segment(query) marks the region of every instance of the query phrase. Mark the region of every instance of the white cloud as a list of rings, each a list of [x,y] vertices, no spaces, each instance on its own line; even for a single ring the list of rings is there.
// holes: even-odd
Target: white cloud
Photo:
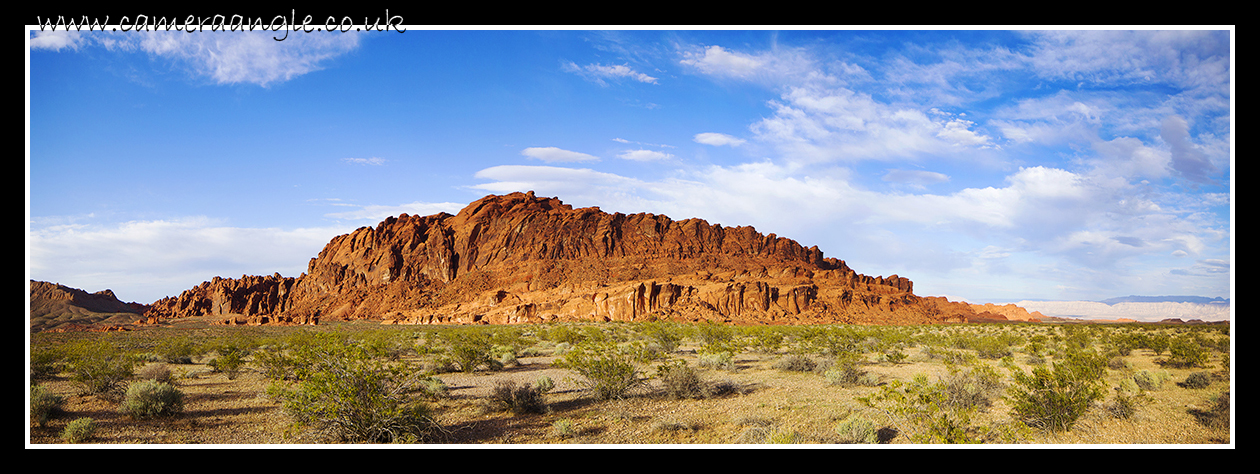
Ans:
[[[629,79],[643,83],[658,84],[658,78],[638,72],[626,65],[613,65],[591,64],[580,66],[572,62],[567,62],[562,67],[565,71],[577,74],[602,86],[608,85],[605,79],[614,80]]]
[[[674,155],[656,151],[639,149],[641,150],[628,150],[618,155],[619,158],[636,161],[657,161],[668,160],[674,158]]]
[[[696,134],[692,140],[698,143],[714,146],[730,146],[735,147],[746,143],[746,140],[737,138],[726,134],[710,132]]]
[[[122,300],[149,303],[166,296],[176,296],[182,291],[217,276],[268,275],[278,272],[286,276],[296,276],[305,271],[307,261],[316,255],[332,237],[351,231],[352,227],[335,227],[291,229],[230,227],[204,217],[191,217],[174,220],[136,221],[113,225],[76,224],[33,228],[29,234],[31,279],[51,281],[91,291],[112,288]]]
[[[591,155],[562,149],[555,147],[532,147],[522,150],[521,154],[527,157],[551,163],[565,162],[599,161],[598,157]]]
[[[53,31],[31,31],[32,35],[29,39],[31,50],[44,50],[59,51],[65,48],[77,50],[86,42],[80,32],[59,30]]]
[[[735,52],[728,50],[716,45],[704,49],[702,53],[684,52],[684,58],[680,62],[686,65],[693,66],[701,72],[707,74],[745,78],[749,77],[757,73],[769,62],[768,58]]]
[[[326,217],[337,219],[356,220],[367,220],[375,223],[383,220],[388,217],[395,216],[405,213],[412,215],[426,216],[443,212],[455,214],[468,204],[453,203],[447,202],[441,203],[414,202],[400,205],[342,205],[349,207],[357,207],[358,209],[351,211],[347,211],[325,214]]]
[[[361,36],[354,33],[289,35],[284,41],[275,41],[273,32],[205,32],[189,34],[183,32],[149,31],[120,33],[99,32],[77,36],[60,35],[44,32],[32,39],[33,47],[57,50],[67,47],[78,50],[89,44],[98,44],[114,51],[127,52],[140,51],[156,57],[172,60],[194,76],[205,78],[217,84],[254,84],[265,87],[322,69],[328,62],[358,48]]]
[[[344,158],[343,161],[354,164],[367,165],[377,165],[375,166],[383,165],[387,160],[381,158],[375,157],[369,158]]]

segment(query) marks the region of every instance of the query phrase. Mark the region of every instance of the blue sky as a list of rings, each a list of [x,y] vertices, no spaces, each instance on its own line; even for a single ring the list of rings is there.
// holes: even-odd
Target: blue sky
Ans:
[[[819,248],[868,276],[897,274],[914,280],[916,293],[980,303],[1028,300],[1097,300],[1126,295],[1232,296],[1232,34],[1229,29],[1016,31],[579,30],[435,31],[413,27],[404,32],[298,33],[279,43],[268,33],[141,33],[35,32],[28,33],[28,276],[93,291],[110,288],[124,301],[153,302],[218,276],[279,273],[297,277],[330,238],[396,214],[452,213],[486,194],[533,190],[579,207],[598,206],[608,212],[650,212],[732,226],[748,225]]]

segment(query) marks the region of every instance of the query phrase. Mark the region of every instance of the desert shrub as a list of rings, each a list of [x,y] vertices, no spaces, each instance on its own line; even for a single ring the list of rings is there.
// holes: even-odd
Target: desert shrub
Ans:
[[[904,352],[895,349],[886,351],[882,354],[881,359],[884,361],[895,365],[905,363],[908,357]]]
[[[554,437],[556,437],[564,439],[571,438],[577,435],[576,426],[570,419],[561,419],[553,422],[550,434]]]
[[[1201,367],[1205,366],[1209,358],[1209,354],[1207,350],[1193,338],[1187,337],[1178,337],[1172,341],[1169,347],[1169,357],[1164,361],[1165,365],[1169,365],[1175,367]]]
[[[511,346],[494,344],[491,349],[491,356],[497,363],[497,367],[513,367],[519,365],[516,350]]]
[[[649,322],[643,324],[640,328],[641,334],[650,342],[648,343],[666,354],[671,354],[677,350],[685,337],[685,333],[675,325],[669,323],[659,322]]]
[[[1165,371],[1154,372],[1146,370],[1141,370],[1133,375],[1133,380],[1137,386],[1143,390],[1151,391],[1160,389],[1164,383],[1169,379],[1169,374]]]
[[[987,430],[983,427],[972,426],[970,421],[976,409],[950,406],[945,385],[941,382],[930,383],[925,374],[917,374],[909,384],[896,379],[884,386],[877,393],[856,399],[862,404],[883,411],[894,421],[897,431],[907,433],[911,441],[917,443],[970,444],[981,442],[981,438]]]
[[[64,360],[65,354],[60,348],[52,347],[43,347],[45,348],[32,349],[30,355],[30,375],[33,380],[38,380],[50,378],[60,373],[65,364]]]
[[[784,371],[797,372],[809,372],[814,370],[817,366],[817,362],[811,358],[807,356],[799,354],[791,354],[780,358],[772,364],[773,368]]]
[[[489,370],[500,370],[503,366],[502,362],[495,357],[493,340],[491,335],[482,331],[474,329],[452,331],[442,334],[449,345],[447,349],[447,355],[464,373],[470,373],[479,368],[484,367]]]
[[[69,352],[71,380],[79,384],[85,394],[101,395],[113,399],[121,396],[127,380],[134,374],[134,370],[139,361],[135,356],[127,353],[105,341],[90,341],[74,345]]]
[[[1129,363],[1121,356],[1111,356],[1113,357],[1108,358],[1107,363],[1107,367],[1112,370],[1121,370],[1129,368]]]
[[[878,382],[878,377],[871,377],[868,371],[861,369],[858,364],[858,359],[854,357],[843,357],[832,362],[828,368],[823,371],[823,375],[827,378],[830,384],[844,387],[857,386],[875,386]]]
[[[169,366],[164,363],[156,363],[158,364],[147,365],[135,374],[137,378],[143,380],[151,380],[171,384],[175,382],[176,377]]]
[[[777,328],[772,327],[754,326],[747,326],[740,329],[744,334],[746,343],[751,350],[758,353],[767,354],[776,353],[784,344],[786,337],[785,333]]]
[[[675,360],[659,365],[656,371],[656,378],[661,381],[664,396],[673,399],[701,399],[709,396],[705,384],[698,372],[681,360]]]
[[[1102,398],[1101,380],[1106,371],[1104,358],[1091,352],[1071,352],[1065,361],[1056,363],[1051,367],[1043,366],[1035,367],[1031,373],[1020,371],[1015,373],[1015,385],[1008,390],[1008,400],[1012,408],[1012,415],[1029,426],[1050,431],[1069,431],[1077,419],[1085,413],[1093,402]]]
[[[241,370],[246,364],[246,357],[248,357],[251,351],[247,346],[235,343],[227,343],[215,348],[217,356],[206,363],[212,368],[212,372],[225,374],[229,380],[233,380],[237,378]]]
[[[1230,425],[1230,407],[1231,409],[1230,391],[1226,390],[1209,400],[1209,406],[1207,410],[1191,409],[1190,413],[1195,416],[1200,423],[1210,428],[1217,429],[1227,429]]]
[[[73,420],[66,425],[59,437],[69,443],[75,444],[89,440],[94,437],[97,427],[93,419],[85,417]]]
[[[432,400],[437,400],[449,397],[449,387],[440,378],[429,376],[420,378],[417,382],[418,390],[425,398]]]
[[[545,413],[547,409],[544,392],[538,386],[527,384],[519,385],[515,382],[510,380],[500,380],[495,382],[491,392],[490,399],[495,406],[516,415],[528,413]]]
[[[628,354],[609,344],[585,344],[576,347],[565,355],[563,359],[557,360],[554,365],[574,371],[582,377],[576,382],[585,388],[598,400],[618,399],[623,398],[635,390],[645,386],[646,380],[635,365],[632,355]]]
[[[289,355],[286,349],[281,346],[266,346],[253,352],[253,362],[267,379],[275,381],[293,380],[297,378],[298,364],[297,360]]]
[[[554,381],[549,377],[545,375],[539,377],[535,380],[534,384],[541,392],[545,393],[549,392],[554,389],[555,385]]]
[[[1127,395],[1118,389],[1116,393],[1110,400],[1103,404],[1103,408],[1109,416],[1119,419],[1131,419],[1136,413],[1140,401],[1143,400],[1143,395],[1131,396]]]
[[[722,351],[713,353],[705,352],[701,352],[698,356],[697,362],[700,367],[718,369],[730,371],[735,371],[736,367],[732,353],[728,351]]]
[[[331,341],[299,352],[304,370],[295,384],[288,385],[274,384],[268,389],[268,394],[277,399],[299,427],[310,427],[320,434],[340,441],[359,442],[415,442],[429,440],[440,434],[440,427],[434,420],[428,405],[409,394],[421,390],[418,383],[426,377],[402,365],[374,358],[361,347]]]
[[[1200,389],[1208,387],[1212,383],[1212,378],[1210,374],[1206,372],[1195,372],[1188,375],[1182,385],[1187,388],[1196,389]]]
[[[159,358],[166,363],[175,364],[189,364],[193,363],[193,357],[201,354],[201,350],[195,342],[186,337],[179,337],[165,339],[160,342],[156,348],[156,352]]]
[[[121,410],[134,418],[146,418],[170,416],[180,413],[183,409],[183,393],[171,384],[152,380],[142,380],[130,384],[121,406]]]
[[[866,418],[859,415],[852,415],[847,417],[840,423],[836,427],[836,431],[839,438],[839,443],[844,444],[874,444],[878,443],[878,431],[880,427],[874,422]]]
[[[967,409],[972,408],[984,409],[992,405],[993,399],[999,397],[1005,388],[1002,378],[991,366],[984,364],[979,364],[969,369],[963,369],[953,368],[948,375],[943,378],[942,382],[945,394],[944,403],[951,407]]]
[[[1012,355],[1012,350],[1006,340],[1000,337],[976,337],[971,344],[971,348],[975,350],[978,357],[985,359],[1000,359]]]
[[[64,398],[53,393],[43,385],[32,385],[30,388],[30,418],[40,427],[44,427],[49,419],[60,412]]]

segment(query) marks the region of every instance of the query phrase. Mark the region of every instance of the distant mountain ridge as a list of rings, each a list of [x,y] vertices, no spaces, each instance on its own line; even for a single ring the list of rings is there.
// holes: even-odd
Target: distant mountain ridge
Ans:
[[[1130,296],[1110,298],[1099,302],[1110,305],[1114,305],[1118,303],[1158,303],[1163,302],[1184,303],[1207,304],[1218,304],[1229,305],[1231,300],[1218,297],[1213,298],[1198,296],[1143,296],[1131,295]]]

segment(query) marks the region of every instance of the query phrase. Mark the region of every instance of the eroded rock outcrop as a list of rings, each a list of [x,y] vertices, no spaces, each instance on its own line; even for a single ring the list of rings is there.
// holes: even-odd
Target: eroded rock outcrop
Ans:
[[[745,324],[862,323],[905,324],[964,322],[977,314],[967,305],[913,295],[913,282],[901,276],[873,277],[856,273],[841,260],[824,257],[822,251],[773,234],[761,234],[751,227],[726,227],[696,219],[675,221],[663,215],[606,213],[595,207],[575,209],[555,198],[539,198],[531,192],[481,198],[454,215],[443,213],[427,216],[401,215],[332,239],[299,278],[271,277],[216,278],[178,296],[157,301],[148,315],[158,318],[222,314],[235,324],[308,324],[322,320],[372,319],[409,324],[509,324],[563,321],[709,320]]]

